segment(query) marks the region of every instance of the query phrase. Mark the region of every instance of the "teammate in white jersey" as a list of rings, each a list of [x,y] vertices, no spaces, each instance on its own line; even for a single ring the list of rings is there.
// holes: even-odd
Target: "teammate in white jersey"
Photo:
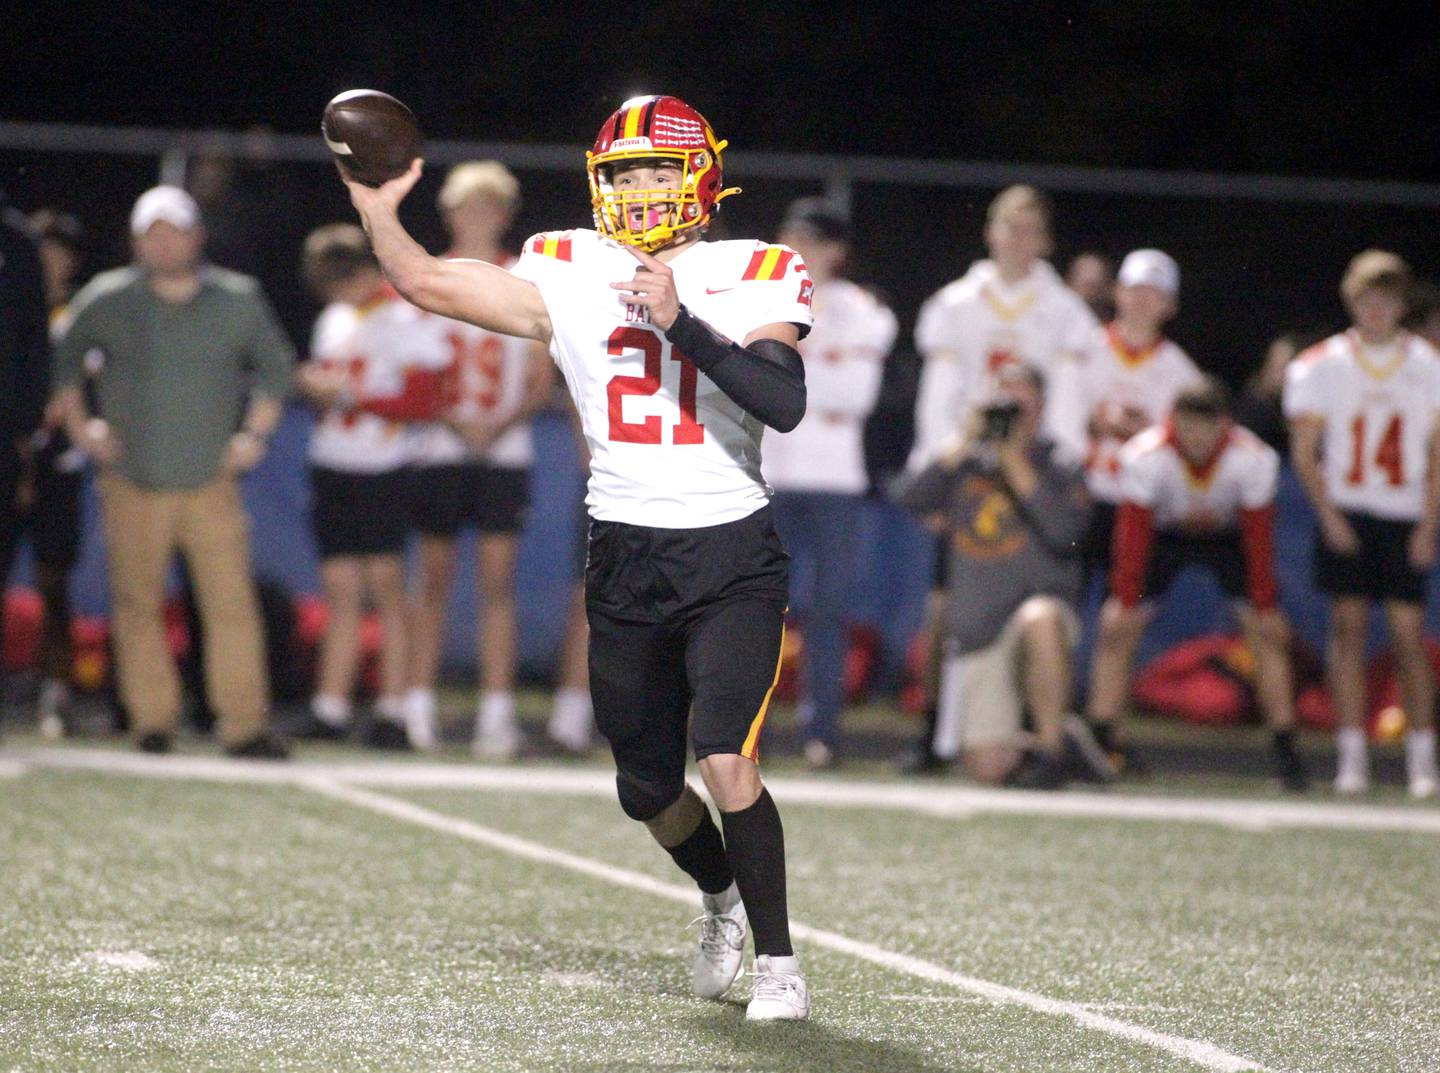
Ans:
[[[1036,369],[1044,379],[1046,405],[1040,435],[1054,443],[1059,456],[1078,464],[1084,453],[1083,421],[1076,416],[1078,402],[1072,397],[1075,378],[1065,370],[1080,359],[1098,322],[1082,299],[1068,288],[1046,259],[1053,248],[1050,203],[1042,193],[1029,186],[1011,186],[996,196],[987,209],[984,239],[991,258],[974,263],[964,275],[933,294],[921,308],[914,338],[923,362],[916,402],[915,440],[906,468],[913,473],[926,467],[976,410],[996,394],[996,370],[1017,361]],[[927,708],[927,730],[913,753],[901,764],[904,771],[919,772],[944,766],[932,748],[938,709],[933,701]],[[947,557],[941,554],[926,620],[926,635],[939,638],[944,621]],[[933,646],[931,681],[939,682],[939,645]]]
[[[1076,433],[1086,438],[1085,466],[1088,486],[1095,504],[1084,546],[1087,573],[1108,569],[1116,508],[1120,500],[1120,449],[1131,437],[1168,417],[1179,391],[1200,381],[1201,374],[1184,350],[1163,335],[1165,324],[1178,309],[1179,269],[1174,260],[1160,250],[1144,249],[1130,252],[1121,264],[1115,296],[1116,315],[1113,321],[1095,330],[1082,361],[1069,366],[1067,387],[1075,402],[1072,416],[1085,423]]]
[[[1410,277],[1405,261],[1393,254],[1371,249],[1353,259],[1341,283],[1341,293],[1354,325],[1303,353],[1288,367],[1283,407],[1292,427],[1292,459],[1318,515],[1320,538],[1315,561],[1316,586],[1333,596],[1328,659],[1331,689],[1339,714],[1337,792],[1356,795],[1369,788],[1369,766],[1365,732],[1366,646],[1370,603],[1383,604],[1408,721],[1407,772],[1410,793],[1428,798],[1440,791],[1436,772],[1434,714],[1435,687],[1423,640],[1425,581],[1434,564],[1440,511],[1440,357],[1428,343],[1401,329]]]
[[[351,223],[320,227],[306,239],[302,265],[312,288],[329,302],[316,323],[309,359],[298,372],[300,389],[319,410],[309,449],[313,495],[313,531],[319,551],[328,616],[306,736],[342,736],[351,721],[351,700],[361,652],[361,620],[366,595],[373,601],[381,623],[380,694],[368,741],[379,747],[406,747],[403,704],[407,654],[403,555],[407,533],[404,503],[408,454],[405,422],[432,417],[438,404],[439,370],[446,353],[444,333],[387,285],[362,231]]]
[[[1074,416],[1076,402],[1063,394],[1071,382],[1060,371],[1083,356],[1097,321],[1082,299],[1067,287],[1045,258],[1052,248],[1049,200],[1033,188],[1015,185],[999,194],[988,208],[985,239],[991,258],[974,263],[964,276],[939,290],[922,306],[915,332],[916,345],[924,360],[916,408],[916,440],[910,468],[926,464],[938,444],[954,433],[957,419],[993,391],[993,372],[1006,362],[1021,361],[1038,369],[1047,381],[1047,408],[1043,430],[1063,451],[1083,452],[1077,431],[1084,424]]]
[[[420,176],[420,163],[378,189],[347,183],[387,274],[400,292],[420,307],[494,331],[547,342],[576,403],[592,457],[588,499],[591,527],[587,596],[591,628],[590,673],[597,725],[613,747],[621,808],[643,823],[704,892],[700,944],[692,979],[697,994],[718,999],[740,969],[746,930],[755,937],[755,984],[746,1017],[759,1020],[808,1018],[808,988],[789,940],[782,827],[778,813],[758,774],[759,741],[778,671],[787,593],[787,559],[773,528],[759,459],[762,428],[794,429],[805,410],[804,366],[796,347],[811,323],[811,282],[794,250],[747,241],[705,242],[702,237],[717,204],[737,191],[722,186],[721,143],[701,115],[674,97],[629,100],[603,124],[587,164],[596,229],[546,233],[527,242],[516,269],[432,258],[403,230],[395,210]],[[722,817],[724,836],[683,776],[688,744]]]
[[[1293,693],[1289,661],[1289,629],[1279,605],[1274,566],[1274,502],[1278,485],[1279,455],[1250,432],[1232,424],[1228,394],[1219,382],[1207,377],[1180,392],[1170,419],[1135,436],[1119,452],[1117,464],[1120,497],[1110,578],[1111,595],[1103,607],[1091,683],[1090,714],[1098,742],[1116,756],[1116,724],[1128,699],[1131,664],[1143,633],[1176,576],[1186,564],[1204,567],[1234,603],[1247,644],[1255,657],[1258,700],[1272,734],[1272,761],[1275,774],[1288,790],[1304,791],[1309,781],[1295,746]]]
[[[868,480],[863,449],[863,426],[878,397],[885,360],[899,330],[894,314],[871,293],[840,275],[849,251],[850,225],[843,213],[822,199],[806,198],[791,205],[778,233],[779,241],[797,250],[814,281],[815,327],[799,347],[806,364],[807,412],[799,426],[789,433],[766,432],[763,475],[775,490],[774,507],[779,531],[797,566],[792,578],[807,584],[791,603],[804,608],[804,682],[798,716],[804,739],[804,755],[810,766],[822,768],[834,764],[844,698],[847,610],[858,581],[856,555]]]
[[[487,331],[462,321],[441,319],[451,349],[444,376],[443,419],[411,428],[413,524],[419,532],[419,577],[413,602],[409,687],[406,697],[406,720],[411,742],[421,749],[434,749],[438,743],[435,691],[460,531],[476,529],[476,574],[480,611],[477,634],[480,687],[472,745],[475,754],[491,758],[512,757],[521,743],[514,696],[518,643],[515,578],[522,529],[529,500],[529,470],[535,458],[529,419],[548,399],[554,382],[552,365],[541,344]],[[501,163],[476,160],[451,169],[437,199],[453,243],[447,257],[474,259],[507,267],[515,261],[502,244],[520,201],[519,182]],[[590,742],[592,722],[588,690],[582,682],[561,683],[549,734],[567,748],[582,752]],[[583,601],[574,601],[567,642],[584,646]]]

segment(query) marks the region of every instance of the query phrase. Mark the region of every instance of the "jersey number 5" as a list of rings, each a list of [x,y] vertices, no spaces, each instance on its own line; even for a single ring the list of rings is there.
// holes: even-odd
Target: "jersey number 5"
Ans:
[[[1384,471],[1390,487],[1401,487],[1405,484],[1402,450],[1403,419],[1401,414],[1394,414],[1388,423],[1376,449],[1373,461],[1375,466]],[[1365,482],[1367,421],[1364,413],[1355,417],[1352,423],[1352,458],[1347,480],[1350,485],[1359,485]]]
[[[626,396],[652,396],[661,391],[665,349],[670,348],[670,358],[679,365],[679,422],[673,427],[672,443],[676,445],[696,445],[704,442],[704,426],[697,421],[698,370],[686,356],[672,348],[668,341],[651,330],[633,325],[616,328],[608,339],[608,354],[617,358],[628,350],[640,350],[644,358],[644,376],[614,376],[607,385],[609,428],[609,440],[616,442],[658,445],[662,443],[662,418],[653,414],[638,422],[624,421],[623,403]]]

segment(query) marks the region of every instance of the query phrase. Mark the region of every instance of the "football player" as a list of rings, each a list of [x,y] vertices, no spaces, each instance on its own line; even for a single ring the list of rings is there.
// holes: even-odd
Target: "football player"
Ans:
[[[363,233],[351,223],[318,228],[305,241],[302,264],[308,284],[328,303],[315,324],[310,359],[298,369],[298,386],[319,412],[309,447],[314,536],[319,550],[328,617],[305,737],[340,737],[351,721],[353,689],[361,653],[361,618],[367,591],[375,606],[381,625],[377,718],[370,724],[369,743],[380,748],[408,747],[403,703],[407,654],[403,555],[407,537],[407,518],[394,505],[404,503],[408,454],[405,423],[431,417],[439,404],[440,366],[449,358],[445,334],[386,284]]]
[[[915,342],[924,360],[916,410],[916,440],[911,470],[929,461],[937,445],[952,435],[958,418],[993,389],[995,370],[1016,360],[1034,366],[1051,386],[1043,430],[1064,450],[1083,451],[1071,413],[1075,403],[1054,393],[1068,388],[1069,378],[1060,375],[1063,366],[1082,357],[1098,322],[1083,300],[1066,286],[1046,258],[1052,247],[1049,199],[1029,186],[1013,186],[1001,192],[989,206],[984,235],[991,258],[974,263],[965,274],[930,297],[922,307],[915,330]]]
[[[1181,569],[1192,564],[1209,570],[1234,604],[1248,645],[1255,656],[1258,700],[1272,734],[1272,768],[1284,787],[1297,793],[1308,788],[1307,772],[1295,746],[1293,693],[1289,661],[1289,628],[1279,607],[1274,567],[1273,525],[1280,456],[1256,436],[1231,422],[1228,392],[1217,380],[1206,377],[1180,393],[1169,420],[1137,435],[1122,447],[1117,458],[1119,500],[1111,572],[1111,595],[1103,607],[1092,676],[1090,714],[1099,744],[1116,755],[1116,724],[1128,698],[1130,668],[1143,631]]]
[[[1283,406],[1290,423],[1293,464],[1318,515],[1320,539],[1315,561],[1315,584],[1333,597],[1328,658],[1332,693],[1339,713],[1337,792],[1358,795],[1370,787],[1365,725],[1365,657],[1370,603],[1382,603],[1396,659],[1399,682],[1410,729],[1407,739],[1407,778],[1412,797],[1433,797],[1440,789],[1436,770],[1433,678],[1423,639],[1425,583],[1435,559],[1440,510],[1440,355],[1424,340],[1401,329],[1411,277],[1406,263],[1394,254],[1372,249],[1353,258],[1339,287],[1353,327],[1310,348],[1287,367]]]
[[[849,252],[850,230],[847,216],[822,199],[804,198],[791,205],[778,233],[779,241],[800,253],[814,282],[815,327],[800,348],[807,365],[807,414],[798,427],[788,434],[766,433],[764,475],[776,492],[774,506],[781,535],[797,563],[796,576],[809,582],[800,602],[808,609],[804,638],[804,689],[797,716],[804,736],[803,754],[811,767],[824,768],[835,764],[844,696],[847,608],[858,579],[857,552],[868,480],[863,449],[863,425],[878,399],[885,360],[898,334],[896,316],[875,295],[840,275]]]
[[[396,208],[420,177],[421,163],[377,189],[347,183],[386,273],[401,294],[424,309],[495,331],[547,343],[576,403],[592,458],[587,502],[591,520],[587,584],[591,685],[597,726],[612,746],[621,808],[647,828],[702,891],[704,910],[692,984],[702,997],[719,998],[739,973],[747,924],[755,939],[755,984],[746,1017],[759,1020],[808,1018],[808,987],[789,941],[782,821],[758,771],[760,740],[778,671],[787,594],[787,557],[775,533],[759,461],[763,428],[791,431],[805,413],[804,366],[796,347],[811,322],[811,281],[794,250],[758,242],[703,240],[718,203],[739,191],[723,186],[722,142],[699,113],[673,96],[650,96],[629,100],[605,121],[586,160],[595,229],[542,233],[527,241],[514,268],[432,257],[404,231]],[[683,775],[688,745],[721,816],[723,834]]]
[[[1082,361],[1067,367],[1076,417],[1085,422],[1087,483],[1095,504],[1084,548],[1087,574],[1108,569],[1116,507],[1120,498],[1119,451],[1128,439],[1167,417],[1180,390],[1199,381],[1202,375],[1184,350],[1164,335],[1164,326],[1177,310],[1180,271],[1175,261],[1158,249],[1133,250],[1122,262],[1115,293],[1116,319],[1095,331]]]
[[[441,321],[452,354],[444,376],[444,419],[416,425],[411,430],[412,523],[419,532],[419,581],[413,605],[409,687],[406,697],[406,722],[412,744],[426,750],[438,747],[435,691],[460,531],[476,529],[476,571],[481,607],[478,635],[481,686],[471,746],[475,755],[498,760],[514,756],[521,742],[514,697],[518,635],[514,586],[521,532],[528,503],[529,470],[535,459],[529,420],[548,400],[553,384],[553,366],[540,344],[496,334],[460,321]],[[453,243],[447,257],[468,258],[508,267],[515,258],[501,245],[521,198],[518,180],[496,161],[472,161],[451,169],[437,199]],[[588,691],[560,689],[550,734],[581,751],[591,735]]]

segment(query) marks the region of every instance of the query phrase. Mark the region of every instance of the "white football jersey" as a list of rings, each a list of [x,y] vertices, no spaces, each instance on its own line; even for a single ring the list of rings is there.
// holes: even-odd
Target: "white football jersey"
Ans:
[[[326,307],[315,324],[310,357],[327,367],[344,369],[356,397],[393,397],[403,393],[407,372],[413,368],[440,369],[449,361],[449,347],[437,321],[397,296],[388,296],[358,307],[336,302]],[[409,449],[403,424],[360,410],[344,411],[333,409],[321,413],[310,438],[309,459],[316,465],[347,472],[374,473],[397,469],[409,461]]]
[[[538,285],[554,327],[551,349],[577,407],[592,457],[586,506],[593,518],[661,528],[701,528],[742,519],[767,504],[770,492],[760,473],[762,422],[747,414],[672,346],[650,322],[647,309],[632,304],[609,284],[632,279],[640,264],[628,249],[587,229],[538,235],[527,241],[513,273]],[[787,322],[799,325],[803,337],[811,323],[811,281],[798,255],[788,248],[750,241],[698,242],[668,262],[681,303],[718,332],[738,343],[764,325]]]
[[[924,360],[916,406],[916,439],[910,462],[912,469],[928,463],[937,446],[959,429],[967,411],[985,400],[993,385],[993,373],[1005,364],[1018,361],[1033,366],[1046,376],[1048,387],[1044,430],[1062,450],[1079,460],[1086,445],[1075,435],[1074,404],[1064,396],[1071,378],[1057,374],[1066,364],[1076,361],[1085,350],[1097,323],[1092,311],[1063,282],[1047,262],[1037,261],[1027,276],[1016,284],[1005,284],[993,262],[984,259],[928,299],[920,311],[914,338]]]
[[[763,475],[775,489],[863,495],[868,486],[863,451],[863,425],[878,399],[885,359],[893,347],[899,327],[895,315],[871,293],[850,281],[837,279],[816,285],[813,297],[814,327],[799,348],[805,363],[807,411],[799,425],[789,433],[765,430]]]
[[[1082,425],[1068,434],[1085,436],[1088,445],[1085,457],[1087,484],[1094,498],[1111,504],[1120,500],[1119,453],[1125,438],[1109,435],[1091,435],[1090,424],[1103,410],[1110,409],[1132,415],[1146,426],[1166,421],[1179,393],[1201,379],[1201,373],[1183,349],[1165,337],[1143,350],[1131,350],[1111,326],[1097,328],[1082,359],[1065,374],[1070,383],[1056,386],[1074,402],[1072,418]]]
[[[1414,521],[1423,513],[1429,444],[1440,416],[1440,355],[1420,337],[1403,332],[1392,345],[1378,350],[1365,346],[1353,330],[1329,338],[1298,357],[1287,369],[1283,401],[1286,418],[1314,417],[1323,421],[1322,462],[1328,495],[1337,508],[1394,520]]]
[[[1150,509],[1156,529],[1205,534],[1238,528],[1240,511],[1261,509],[1273,503],[1278,488],[1279,455],[1250,431],[1233,425],[1213,459],[1203,467],[1192,466],[1179,452],[1169,423],[1151,427],[1128,441],[1119,452],[1121,501]]]
[[[444,410],[462,419],[487,419],[499,423],[515,412],[524,401],[530,341],[490,332],[467,323],[435,317],[444,322],[445,338],[450,348],[450,361],[445,371]],[[532,428],[527,420],[509,428],[484,451],[476,454],[450,425],[440,421],[417,424],[411,429],[412,461],[417,465],[451,464],[476,459],[493,466],[524,469],[534,463]]]

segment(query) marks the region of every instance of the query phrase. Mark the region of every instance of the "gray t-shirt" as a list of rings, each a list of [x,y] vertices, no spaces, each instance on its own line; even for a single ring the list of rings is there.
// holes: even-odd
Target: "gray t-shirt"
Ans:
[[[1040,481],[1028,499],[1019,500],[994,467],[970,458],[953,470],[936,461],[919,473],[900,477],[891,493],[900,505],[922,515],[943,515],[949,560],[947,640],[959,654],[979,650],[994,642],[1019,606],[1032,596],[1049,595],[1078,605],[1083,577],[1078,544],[1088,523],[1090,504],[1082,471],[1056,459],[1052,445],[1042,440],[1034,446],[1031,457]]]
[[[96,382],[100,413],[116,431],[123,453],[118,469],[128,479],[151,489],[188,489],[205,485],[217,475],[229,440],[239,428],[252,391],[280,400],[289,393],[295,351],[281,329],[255,279],[211,266],[202,268],[200,290],[183,304],[164,301],[153,292],[143,271],[133,266],[97,275],[72,302],[73,320],[56,350],[54,382],[57,388],[77,384],[84,378],[86,354],[99,349],[104,361]]]

